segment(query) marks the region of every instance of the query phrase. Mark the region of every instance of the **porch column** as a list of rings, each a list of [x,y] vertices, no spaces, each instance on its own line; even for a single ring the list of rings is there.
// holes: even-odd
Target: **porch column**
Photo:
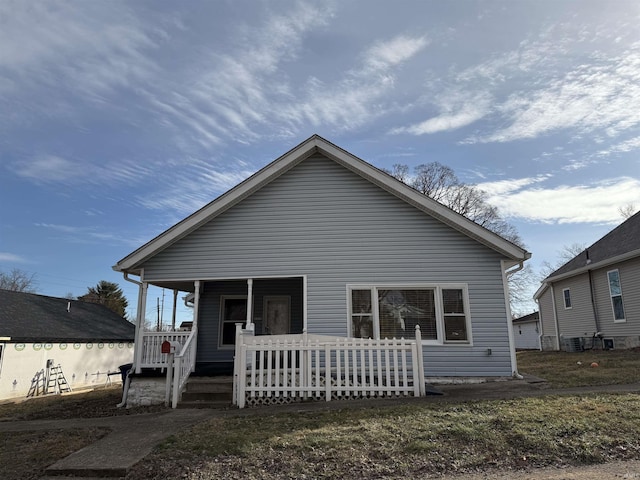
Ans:
[[[135,373],[140,373],[141,371],[142,356],[144,348],[144,325],[146,313],[146,305],[147,299],[148,283],[143,281],[139,287],[138,301],[135,338],[134,347],[134,355]]]
[[[192,330],[197,330],[198,324],[199,303],[200,299],[201,282],[197,279],[194,283],[194,300],[193,315],[193,319]]]
[[[248,330],[254,331],[255,327],[252,321],[253,305],[253,292],[252,294],[253,286],[253,279],[247,279],[247,312],[246,325],[245,329]]]
[[[175,331],[176,314],[177,308],[177,304],[178,290],[173,289],[173,299],[172,320],[172,331]]]

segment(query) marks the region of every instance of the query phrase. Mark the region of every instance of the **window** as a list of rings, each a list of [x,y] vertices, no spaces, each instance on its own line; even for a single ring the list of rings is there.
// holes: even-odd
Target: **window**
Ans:
[[[625,321],[625,315],[622,294],[620,278],[618,270],[608,271],[608,277],[609,287],[613,311],[614,317],[614,321],[619,322]]]
[[[419,324],[422,339],[442,343],[470,343],[468,311],[466,309],[466,288],[457,286],[412,287],[406,286],[397,287],[377,286],[355,287],[349,287],[350,313],[350,334],[355,337],[364,338],[415,338],[415,326]]]
[[[572,308],[571,299],[570,289],[568,288],[563,290],[564,308],[566,309],[570,309]]]
[[[221,299],[220,331],[219,346],[231,346],[235,345],[236,323],[242,323],[244,328],[247,316],[247,296],[223,296]]]

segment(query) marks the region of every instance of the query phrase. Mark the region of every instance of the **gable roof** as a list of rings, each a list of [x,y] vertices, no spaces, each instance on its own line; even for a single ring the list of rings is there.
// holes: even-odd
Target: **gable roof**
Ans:
[[[638,212],[567,262],[544,279],[542,284],[533,297],[538,299],[546,289],[550,283],[584,273],[588,271],[640,256],[640,212]]]
[[[627,256],[631,257],[640,255],[640,212],[638,212],[569,261],[548,276],[546,280],[556,279],[556,277],[565,276],[572,273],[576,274],[588,267],[592,269],[607,263],[615,263],[619,259]]]
[[[531,257],[527,251],[459,214],[401,182],[390,175],[364,161],[317,135],[313,135],[244,181],[125,257],[114,266],[113,270],[139,275],[142,263],[198,228],[216,217],[314,154],[319,153],[415,207],[505,256],[516,264]]]
[[[0,289],[0,337],[9,337],[11,342],[75,342],[98,341],[133,341],[135,329],[134,325],[102,305],[34,294]]]
[[[537,311],[532,313],[512,320],[513,325],[514,324],[519,324],[539,321],[539,312]]]

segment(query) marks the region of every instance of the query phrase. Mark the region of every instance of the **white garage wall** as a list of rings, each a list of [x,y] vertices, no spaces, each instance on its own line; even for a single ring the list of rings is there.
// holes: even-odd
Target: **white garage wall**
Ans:
[[[127,342],[86,342],[82,343],[0,343],[2,350],[0,361],[0,400],[7,399],[25,397],[29,391],[34,377],[39,371],[46,368],[47,360],[52,359],[55,366],[59,364],[66,379],[72,389],[77,389],[104,386],[107,380],[107,373],[119,371],[118,366],[133,362],[133,343]],[[120,382],[120,375],[114,375],[110,377],[112,382]]]

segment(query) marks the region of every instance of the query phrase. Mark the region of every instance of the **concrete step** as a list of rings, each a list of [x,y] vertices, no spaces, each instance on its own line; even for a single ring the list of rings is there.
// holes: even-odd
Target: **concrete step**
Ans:
[[[184,392],[178,406],[181,408],[228,408],[231,406],[233,394],[233,377],[190,377]]]
[[[233,381],[232,377],[192,377],[188,380],[185,392],[223,393],[221,392],[230,393],[233,391]]]
[[[200,400],[186,401],[182,400],[178,405],[178,409],[219,409],[221,410],[226,409],[237,408],[232,406],[231,399],[227,400],[221,401]]]
[[[221,401],[227,401],[230,403],[232,400],[232,392],[195,392],[185,391],[182,395],[182,402],[201,401],[210,401],[214,402]]]

